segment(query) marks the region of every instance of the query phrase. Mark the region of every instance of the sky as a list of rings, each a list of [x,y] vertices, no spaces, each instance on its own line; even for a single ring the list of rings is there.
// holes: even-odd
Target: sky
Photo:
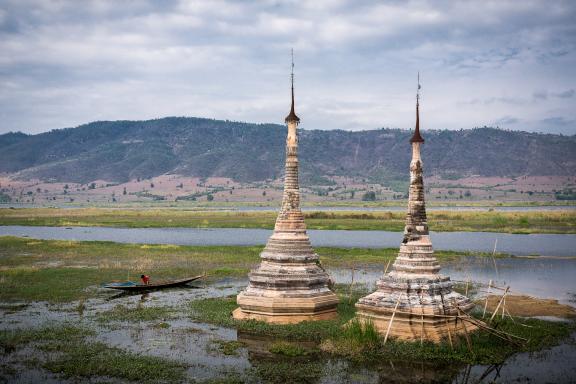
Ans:
[[[576,135],[576,0],[510,1],[366,1],[362,0],[260,1],[180,1],[0,0],[0,134],[12,131],[34,133],[74,126],[98,120],[140,120],[170,116],[190,116],[260,123],[282,123],[290,108],[290,51],[294,48],[296,108],[303,129],[340,129],[413,128],[418,70],[421,75],[421,128],[426,129],[468,129],[487,125],[507,129]]]

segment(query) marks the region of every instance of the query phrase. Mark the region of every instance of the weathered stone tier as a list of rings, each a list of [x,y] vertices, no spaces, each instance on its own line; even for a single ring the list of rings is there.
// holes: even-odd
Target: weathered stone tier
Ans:
[[[420,157],[420,146],[423,140],[418,134],[418,140],[412,141],[413,152],[410,173],[409,199],[403,240],[397,257],[389,273],[382,276],[377,283],[376,291],[360,299],[356,305],[358,318],[365,321],[371,321],[380,333],[393,337],[410,340],[428,340],[437,342],[446,337],[452,337],[458,334],[473,331],[475,327],[456,318],[460,311],[469,311],[474,304],[466,297],[453,291],[450,278],[440,275],[440,265],[435,257],[429,235],[425,206],[422,164]]]
[[[304,221],[304,217],[300,209],[300,201],[298,177],[297,142],[296,129],[297,121],[288,121],[288,130],[286,156],[286,170],[282,205],[276,222],[274,231],[261,255],[261,264],[249,274],[249,286],[236,297],[240,307],[233,312],[234,319],[253,319],[275,323],[295,323],[308,320],[323,320],[335,318],[338,298],[329,288],[330,278],[320,264],[319,258],[311,246]]]

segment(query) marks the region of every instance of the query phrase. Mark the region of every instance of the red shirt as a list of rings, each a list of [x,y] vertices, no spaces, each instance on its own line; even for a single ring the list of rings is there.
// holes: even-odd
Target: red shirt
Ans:
[[[141,278],[141,279],[143,283],[143,284],[148,285],[150,278],[149,276],[145,275],[142,277]]]

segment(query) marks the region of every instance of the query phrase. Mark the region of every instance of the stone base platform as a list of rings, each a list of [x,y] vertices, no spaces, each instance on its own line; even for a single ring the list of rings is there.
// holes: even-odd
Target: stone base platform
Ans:
[[[465,322],[455,318],[449,318],[426,311],[423,315],[420,309],[410,311],[405,309],[396,311],[388,337],[411,341],[418,341],[422,339],[427,341],[438,342],[449,339],[450,337],[454,340],[457,335],[464,335],[474,331],[478,328],[469,322]],[[382,336],[386,334],[393,312],[393,308],[377,307],[358,303],[356,306],[357,310],[356,317],[361,321],[370,321]]]
[[[290,298],[286,297],[270,297],[254,296],[246,295],[244,291],[238,295],[237,302],[241,307],[237,308],[233,313],[233,318],[237,320],[247,320],[251,319],[270,323],[281,324],[293,324],[305,321],[328,320],[335,319],[338,315],[336,309],[339,299],[333,292],[329,291],[319,296]]]

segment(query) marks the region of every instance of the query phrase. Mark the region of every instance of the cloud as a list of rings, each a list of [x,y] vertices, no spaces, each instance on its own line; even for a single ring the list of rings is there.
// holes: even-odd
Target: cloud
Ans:
[[[555,94],[555,96],[561,98],[565,99],[574,97],[575,93],[575,91],[574,89],[571,89]]]
[[[290,47],[296,50],[297,105],[305,128],[365,129],[384,126],[413,127],[415,74],[420,69],[423,78],[422,123],[428,128],[454,128],[478,126],[500,121],[521,129],[548,130],[552,125],[543,121],[551,116],[572,116],[573,81],[576,67],[576,4],[571,1],[514,1],[452,2],[426,0],[369,2],[348,0],[312,1],[271,0],[256,2],[182,0],[118,2],[111,0],[88,1],[6,0],[0,4],[0,133],[16,129],[33,132],[76,125],[97,119],[141,119],[171,115],[190,115],[258,122],[281,122],[287,111],[287,100]],[[502,120],[516,115],[521,123]]]
[[[519,123],[520,119],[510,116],[505,116],[496,120],[493,124],[495,126],[501,127],[508,128],[509,125],[514,125]]]

